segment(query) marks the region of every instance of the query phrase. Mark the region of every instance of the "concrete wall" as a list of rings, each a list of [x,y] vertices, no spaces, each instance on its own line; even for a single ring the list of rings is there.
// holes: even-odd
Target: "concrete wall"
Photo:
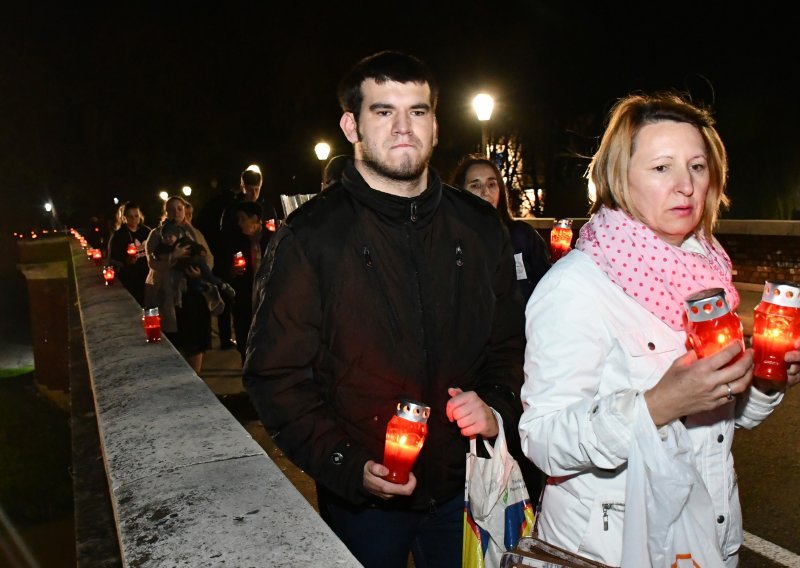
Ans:
[[[74,243],[72,249],[79,309],[103,455],[124,565],[137,567],[262,566],[360,566],[356,560],[254,440],[215,397],[166,339],[156,344],[145,343],[139,307],[121,285],[104,286],[99,267],[89,262]]]

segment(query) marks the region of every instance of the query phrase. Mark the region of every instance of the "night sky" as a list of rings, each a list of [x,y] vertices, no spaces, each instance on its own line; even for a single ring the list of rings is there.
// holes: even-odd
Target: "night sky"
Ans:
[[[798,66],[795,21],[768,1],[746,11],[723,2],[672,2],[646,7],[636,3],[534,1],[482,2],[340,2],[327,4],[269,1],[253,3],[161,2],[162,7],[107,2],[93,7],[88,3],[31,4],[3,13],[0,21],[0,229],[13,231],[44,222],[42,204],[51,197],[63,221],[80,227],[92,215],[111,216],[114,197],[139,201],[151,223],[157,219],[160,189],[175,193],[186,183],[195,189],[191,199],[199,208],[213,192],[237,183],[239,173],[248,163],[257,162],[265,173],[264,192],[275,204],[280,193],[310,193],[318,189],[320,166],[312,147],[322,139],[333,145],[333,155],[352,152],[338,128],[340,112],[334,91],[339,78],[357,59],[383,49],[405,50],[427,61],[441,83],[440,142],[432,163],[446,178],[461,155],[477,149],[481,131],[469,104],[473,95],[484,89],[498,98],[491,128],[495,134],[517,131],[548,195],[548,216],[585,216],[587,206],[582,175],[602,131],[604,117],[615,100],[634,90],[677,89],[690,92],[695,101],[712,106],[731,159],[729,218],[789,218],[800,201],[800,112],[794,84]]]

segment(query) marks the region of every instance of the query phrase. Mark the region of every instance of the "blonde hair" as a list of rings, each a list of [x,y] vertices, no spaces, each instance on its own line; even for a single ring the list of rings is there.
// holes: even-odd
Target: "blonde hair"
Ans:
[[[709,111],[698,107],[677,93],[657,93],[653,94],[632,94],[618,101],[610,111],[607,126],[598,149],[589,166],[586,177],[595,185],[596,197],[589,214],[595,213],[602,205],[612,209],[621,209],[630,215],[636,217],[628,183],[628,173],[637,135],[645,125],[665,121],[671,121],[690,124],[697,128],[703,140],[708,154],[709,186],[699,226],[706,235],[711,235],[721,208],[729,204],[729,199],[725,192],[728,173],[727,153],[719,135],[714,126],[715,122]]]

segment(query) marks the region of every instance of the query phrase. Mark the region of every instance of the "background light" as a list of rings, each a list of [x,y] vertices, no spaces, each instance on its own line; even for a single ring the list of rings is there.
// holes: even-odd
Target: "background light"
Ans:
[[[44,205],[44,207],[45,211],[49,213],[50,212],[52,211],[53,207],[51,202],[46,202]]]
[[[114,197],[113,199],[113,203],[116,205],[119,204],[119,199],[118,197]]]
[[[479,121],[488,121],[491,117],[494,105],[494,101],[492,97],[486,93],[482,93],[477,95],[473,98],[472,105]]]
[[[256,172],[260,174],[262,173],[259,166],[255,164],[250,164],[246,169],[246,171],[252,171]]]
[[[331,149],[330,145],[324,142],[319,142],[314,146],[314,151],[319,160],[326,160],[330,153]]]
[[[189,186],[187,185],[182,187],[182,192],[186,197],[190,196],[192,192],[192,188]]]
[[[167,201],[168,197],[169,199],[169,195],[166,191],[162,191],[159,193],[159,197],[164,201]]]

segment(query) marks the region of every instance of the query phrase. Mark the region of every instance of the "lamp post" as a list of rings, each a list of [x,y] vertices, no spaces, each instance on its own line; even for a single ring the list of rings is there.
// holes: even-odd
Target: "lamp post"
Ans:
[[[325,164],[328,157],[330,153],[331,149],[330,145],[324,142],[320,142],[315,145],[314,150],[317,157],[320,162],[321,168],[321,189],[324,189],[325,181],[324,176]]]
[[[476,113],[478,119],[481,124],[481,153],[488,158],[487,124],[491,117],[494,105],[494,101],[492,97],[485,93],[480,93],[473,98],[472,105]]]

